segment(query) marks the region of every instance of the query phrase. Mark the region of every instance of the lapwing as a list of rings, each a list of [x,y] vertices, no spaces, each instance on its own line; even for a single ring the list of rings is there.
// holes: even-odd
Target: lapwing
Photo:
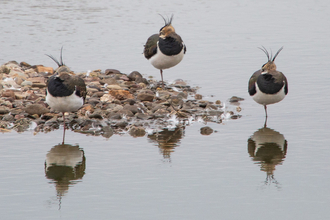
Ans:
[[[163,70],[170,68],[180,63],[183,58],[186,51],[186,47],[180,36],[176,33],[174,28],[172,25],[173,15],[168,19],[166,19],[162,16],[164,20],[165,24],[160,30],[158,34],[155,34],[149,37],[144,47],[144,51],[143,53],[146,59],[150,60],[151,64],[156,68],[160,70],[163,90],[164,89],[163,74]]]
[[[266,49],[265,47],[260,48],[266,55],[268,59],[267,63],[264,64],[261,69],[255,72],[251,77],[249,81],[248,90],[249,93],[256,102],[264,106],[266,117],[268,117],[267,112],[267,105],[272,104],[279,102],[284,99],[284,98],[288,93],[288,83],[287,79],[283,73],[279,71],[277,71],[276,66],[274,62],[276,58],[283,48],[282,46],[273,57]]]
[[[65,123],[65,112],[75,112],[82,107],[85,101],[86,93],[86,87],[85,83],[83,79],[77,76],[63,63],[62,54],[62,50],[61,48],[60,62],[51,55],[46,55],[50,58],[57,63],[58,67],[55,72],[55,74],[50,77],[47,82],[46,98],[46,102],[53,110],[57,111],[62,112],[63,116],[64,128],[64,133],[66,128]]]

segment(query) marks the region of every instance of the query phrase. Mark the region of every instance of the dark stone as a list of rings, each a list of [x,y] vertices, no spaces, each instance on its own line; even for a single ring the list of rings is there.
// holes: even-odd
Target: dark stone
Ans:
[[[96,107],[94,106],[100,102],[101,101],[97,98],[93,97],[93,98],[88,99],[87,103],[92,105],[94,107]]]
[[[200,133],[203,135],[209,135],[213,133],[213,129],[207,126],[206,127],[202,127],[200,130]]]
[[[195,94],[195,99],[197,100],[201,100],[202,99],[202,95],[200,94]]]
[[[134,116],[136,116],[136,118],[144,120],[148,120],[146,119],[150,118],[150,116],[146,114],[142,113],[138,113]]]
[[[130,135],[133,137],[141,137],[145,136],[146,133],[144,128],[139,126],[140,127],[134,126],[132,126],[129,131]]]
[[[106,69],[105,72],[106,75],[115,74],[121,74],[120,71],[119,71],[115,69]]]
[[[211,110],[207,112],[209,113],[208,114],[211,116],[215,116],[220,117],[223,113],[223,111],[219,110]]]
[[[9,113],[9,108],[2,106],[0,106],[0,114],[5,114]]]
[[[29,115],[33,115],[35,114],[40,115],[51,112],[48,110],[50,109],[48,109],[44,106],[40,104],[30,104],[32,105],[28,105],[25,109],[25,112],[29,114]]]
[[[151,94],[145,93],[139,93],[137,97],[138,100],[143,101],[147,101],[152,102],[155,96]]]
[[[89,114],[89,118],[99,119],[103,119],[103,118],[101,114],[96,112],[97,113],[94,113],[90,115]]]
[[[230,102],[237,102],[245,100],[243,99],[245,98],[241,98],[236,96],[232,96],[229,101]]]
[[[122,103],[122,104],[126,104],[133,105],[137,102],[133,99],[125,99],[127,100],[123,100]]]
[[[5,114],[7,115],[4,115],[2,119],[3,121],[7,121],[11,122],[14,121],[14,116],[10,114]]]
[[[102,136],[106,138],[110,138],[113,134],[113,129],[109,126],[103,126],[101,130],[103,131]]]
[[[116,79],[112,78],[106,78],[104,79],[103,79],[99,81],[101,85],[107,84],[110,85],[119,85]]]
[[[199,105],[199,107],[206,108],[206,107],[208,103],[206,102],[200,102]]]
[[[155,104],[151,110],[152,112],[156,112],[157,110],[165,108],[164,107],[164,105],[160,104],[156,104],[156,106]]]
[[[39,98],[39,96],[33,93],[31,94],[27,97],[27,100],[30,100],[34,101]]]
[[[135,71],[131,72],[128,76],[128,78],[132,81],[136,81],[138,79],[142,79],[143,78],[141,74],[137,71]]]
[[[123,107],[124,110],[128,110],[131,111],[135,116],[136,113],[140,113],[141,112],[136,105],[131,105],[127,104]]]
[[[14,91],[12,90],[6,90],[0,95],[3,97],[13,98],[14,100],[15,96]]]
[[[115,126],[121,128],[125,128],[128,124],[128,122],[124,121],[120,121],[116,123]]]
[[[121,114],[117,113],[110,113],[109,118],[112,119],[118,119],[116,120],[122,119],[122,118]]]
[[[104,94],[104,92],[100,91],[101,92],[96,92],[90,97],[95,97],[99,98],[103,96]]]

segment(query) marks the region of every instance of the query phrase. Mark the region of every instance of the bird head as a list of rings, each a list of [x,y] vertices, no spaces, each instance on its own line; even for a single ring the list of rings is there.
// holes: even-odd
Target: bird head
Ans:
[[[175,33],[175,30],[171,23],[173,18],[173,14],[170,18],[165,19],[162,15],[160,15],[164,20],[165,24],[166,25],[162,27],[159,32],[159,36],[162,38],[164,38],[168,37],[171,33]]]
[[[274,62],[276,58],[280,52],[283,48],[282,46],[275,54],[273,58],[272,52],[270,55],[269,53],[265,47],[263,45],[262,48],[258,48],[260,49],[265,53],[268,59],[267,63],[265,63],[262,67],[262,72],[268,71],[266,72],[272,71],[276,71],[276,67],[275,62]]]

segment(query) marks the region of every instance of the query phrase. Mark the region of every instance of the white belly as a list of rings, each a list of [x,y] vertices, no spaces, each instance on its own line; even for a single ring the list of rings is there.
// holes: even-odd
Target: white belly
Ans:
[[[261,92],[257,84],[256,85],[256,93],[252,98],[258,103],[262,105],[267,105],[276,103],[284,99],[285,95],[284,89],[284,85],[283,87],[278,93],[274,94],[266,94],[262,92]]]
[[[183,58],[184,54],[184,47],[179,54],[171,56],[164,55],[160,50],[157,44],[157,53],[153,56],[150,59],[151,64],[156,68],[161,70],[170,68],[180,63]]]
[[[77,97],[79,96],[75,95],[75,91],[72,95],[64,97],[53,97],[47,90],[46,102],[53,110],[61,112],[73,112],[78,110],[84,103],[84,101],[82,97]]]

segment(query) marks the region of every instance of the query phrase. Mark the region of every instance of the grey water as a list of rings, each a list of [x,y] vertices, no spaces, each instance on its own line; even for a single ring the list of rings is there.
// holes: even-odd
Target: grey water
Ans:
[[[12,132],[0,134],[0,207],[1,219],[327,219],[329,215],[330,193],[329,98],[330,22],[330,6],[327,0],[303,1],[281,1],[237,0],[231,1],[175,0],[159,1],[141,0],[137,1],[37,0],[0,0],[0,64],[13,60],[56,67],[45,54],[59,55],[62,45],[64,62],[75,71],[115,68],[125,73],[136,70],[145,75],[160,79],[160,74],[142,55],[143,45],[150,35],[158,32],[164,23],[159,14],[170,16],[174,14],[173,25],[187,46],[187,53],[180,65],[164,71],[164,78],[167,83],[179,78],[196,87],[205,100],[220,100],[230,106],[227,100],[234,95],[244,98],[240,105],[242,117],[236,120],[224,120],[221,124],[197,122],[148,134],[139,138],[133,138],[128,134],[114,135],[109,138],[90,136],[66,131],[66,146],[61,146],[62,130],[35,134],[33,130],[21,133]],[[261,45],[274,52],[283,46],[283,50],[276,59],[277,68],[287,76],[289,84],[289,94],[282,102],[268,107],[267,128],[263,128],[265,119],[263,107],[254,102],[247,92],[247,84],[250,76],[268,60],[260,49]],[[199,134],[202,126],[210,126],[215,132],[207,136]]]

